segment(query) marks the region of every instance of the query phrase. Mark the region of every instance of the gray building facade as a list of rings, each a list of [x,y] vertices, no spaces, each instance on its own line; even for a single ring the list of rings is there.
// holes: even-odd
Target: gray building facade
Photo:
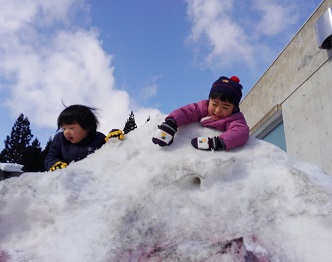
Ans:
[[[332,17],[331,12],[332,0],[324,0],[317,8],[290,42],[243,99],[240,105],[241,109],[245,116],[252,136],[265,140],[277,145],[291,155],[299,159],[319,166],[332,176],[332,58]]]

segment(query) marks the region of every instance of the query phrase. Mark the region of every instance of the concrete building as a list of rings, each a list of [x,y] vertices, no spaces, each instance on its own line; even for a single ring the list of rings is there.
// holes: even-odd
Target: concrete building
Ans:
[[[277,145],[291,155],[299,159],[319,166],[332,176],[332,58],[332,16],[331,12],[332,0],[324,0],[315,11],[258,81],[243,99],[240,105],[241,109],[245,116],[252,136],[265,140]]]

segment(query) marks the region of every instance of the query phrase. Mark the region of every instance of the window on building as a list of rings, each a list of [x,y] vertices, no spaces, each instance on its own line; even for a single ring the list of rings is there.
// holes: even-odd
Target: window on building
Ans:
[[[287,151],[285,136],[283,120],[282,115],[281,105],[276,105],[259,123],[259,124],[252,129],[251,135],[256,138],[259,139],[269,142],[277,146],[282,149],[282,150]]]
[[[265,141],[269,142],[279,147],[283,150],[287,152],[285,137],[284,126],[283,122],[280,123],[266,135],[262,138],[261,139]]]

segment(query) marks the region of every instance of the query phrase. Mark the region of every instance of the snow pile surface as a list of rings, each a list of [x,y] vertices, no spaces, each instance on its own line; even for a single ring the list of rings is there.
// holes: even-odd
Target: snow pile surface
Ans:
[[[14,163],[0,163],[0,170],[8,172],[24,172],[22,171],[23,165],[18,164]]]
[[[63,170],[41,173],[26,173],[17,178],[13,178],[0,182],[0,261],[47,261],[51,262],[108,261],[288,261],[297,262],[332,261],[332,178],[317,167],[295,160],[274,145],[251,138],[245,146],[228,152],[198,151],[190,145],[191,138],[199,136],[211,136],[219,133],[214,130],[200,127],[198,123],[179,128],[173,144],[168,147],[162,148],[152,143],[151,138],[158,124],[162,122],[166,115],[161,115],[126,135],[124,141],[114,139],[93,154]]]

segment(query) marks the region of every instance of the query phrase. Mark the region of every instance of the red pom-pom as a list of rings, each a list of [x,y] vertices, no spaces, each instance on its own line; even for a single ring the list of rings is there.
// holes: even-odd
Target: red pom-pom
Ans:
[[[233,76],[229,79],[237,83],[240,83],[240,79],[236,76]]]

